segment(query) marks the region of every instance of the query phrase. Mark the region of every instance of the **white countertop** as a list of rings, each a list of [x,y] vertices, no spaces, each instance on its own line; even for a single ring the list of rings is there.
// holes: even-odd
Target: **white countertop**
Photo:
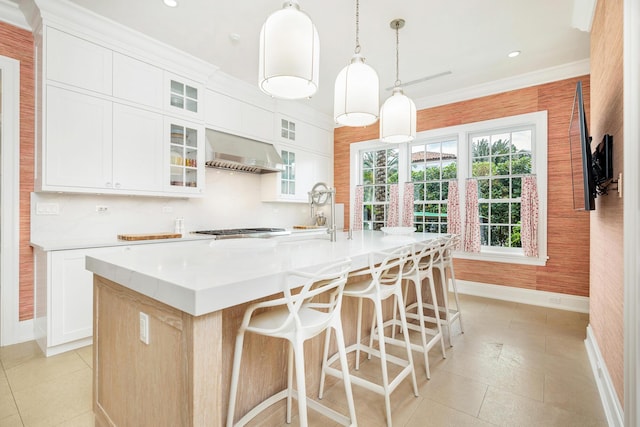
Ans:
[[[184,233],[182,238],[139,240],[134,241],[120,240],[115,236],[111,237],[59,239],[41,240],[35,239],[30,242],[31,247],[44,251],[49,251],[82,249],[106,247],[113,247],[135,245],[142,245],[166,243],[172,243],[207,240],[208,241],[216,238],[210,235],[196,234],[192,232]],[[323,235],[327,233],[326,228],[319,229],[286,229],[291,232],[292,237],[308,235]]]
[[[336,243],[324,238],[292,239],[283,238],[194,241],[180,245],[180,250],[172,250],[170,245],[146,245],[128,248],[117,253],[87,256],[86,269],[128,288],[195,316],[202,315],[280,292],[283,288],[286,272],[294,270],[314,271],[323,266],[348,257],[352,259],[352,271],[368,266],[368,254],[375,251],[392,249],[412,243],[438,237],[433,234],[414,233],[407,236],[387,236],[379,231],[353,232],[353,240],[347,240],[347,233],[338,233]]]

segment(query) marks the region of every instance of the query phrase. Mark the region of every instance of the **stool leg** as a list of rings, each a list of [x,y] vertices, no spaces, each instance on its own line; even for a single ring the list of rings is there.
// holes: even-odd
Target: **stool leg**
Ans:
[[[460,307],[459,299],[455,277],[454,270],[452,265],[449,266],[450,278],[451,282],[455,300],[458,319],[460,325],[461,333],[464,333],[462,318],[462,315]]]
[[[448,288],[446,278],[444,265],[441,265],[438,269],[440,273],[441,281],[441,285],[443,294],[443,298],[445,307],[445,320],[447,327],[447,332],[449,344],[452,348],[451,329],[451,325],[449,308],[448,293]]]
[[[341,325],[339,325],[334,327],[338,349],[339,356],[341,367],[343,374],[343,379],[350,419],[353,426],[357,426],[354,400],[353,398],[352,389],[346,352],[344,341],[344,337]],[[327,333],[331,332],[327,329]]]
[[[369,344],[368,348],[373,348],[374,332],[376,329],[376,317],[375,312],[372,316],[372,318],[369,338]],[[373,354],[369,353],[368,354],[367,359],[370,360]],[[378,331],[378,336],[380,332],[381,331]],[[384,334],[384,330],[382,333]]]
[[[420,325],[420,332],[423,349],[423,353],[425,366],[426,375],[427,379],[430,379],[430,370],[429,366],[427,346],[425,324],[423,304],[422,300],[421,283],[417,283],[412,280],[414,282],[416,295],[418,318]],[[406,300],[406,293],[405,298]]]
[[[408,362],[411,367],[411,375],[414,394],[417,398],[419,395],[415,372],[411,346],[406,317],[404,310],[400,306],[400,315],[402,327],[402,332],[404,336],[406,350],[407,352],[407,358]],[[398,299],[398,301],[402,300],[401,294]]]
[[[384,320],[382,312],[381,301],[374,301],[376,323],[377,321],[379,346],[384,394],[387,423],[388,427],[392,426],[390,395],[388,375],[384,329],[383,324]],[[400,310],[401,319],[404,313]]]
[[[357,325],[356,350],[355,369],[359,371],[360,361],[360,352],[361,340],[362,318],[362,298],[358,298],[358,312]]]
[[[286,413],[286,421],[289,425],[291,422],[291,414],[293,387],[293,370],[294,350],[293,343],[289,343],[288,359],[287,378],[287,398],[286,405],[287,403]],[[297,376],[297,370],[296,373]]]
[[[440,318],[439,307],[437,303],[437,299],[432,271],[430,271],[427,277],[428,282],[429,280],[429,285],[431,296],[433,302],[434,312],[436,320],[437,329],[440,336],[441,349],[443,358],[446,358],[444,339],[444,335],[442,331],[442,323]]]
[[[304,342],[297,338],[295,344],[291,342],[295,360],[295,373],[297,385],[297,394],[299,418],[301,427],[308,427],[306,393],[304,353]]]
[[[329,330],[328,328],[325,333],[324,340],[324,349],[322,352],[322,367],[320,370],[320,390],[318,390],[318,398],[321,399],[324,395],[324,382],[327,377],[325,370],[327,369],[327,360],[329,360],[329,344],[331,344],[331,337]],[[342,375],[346,372],[343,370]]]
[[[233,425],[235,413],[235,408],[239,378],[239,374],[243,347],[244,335],[244,330],[240,330],[236,338],[236,342],[234,351],[234,355],[231,379],[231,383],[226,427],[232,427]]]

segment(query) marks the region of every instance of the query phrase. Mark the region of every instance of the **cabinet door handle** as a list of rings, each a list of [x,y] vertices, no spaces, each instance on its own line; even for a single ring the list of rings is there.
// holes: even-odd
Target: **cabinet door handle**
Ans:
[[[115,186],[115,188],[119,189],[120,187],[121,189],[121,184],[120,183],[116,183]]]
[[[108,188],[111,188],[112,187],[112,183],[110,182],[106,182],[105,186]]]

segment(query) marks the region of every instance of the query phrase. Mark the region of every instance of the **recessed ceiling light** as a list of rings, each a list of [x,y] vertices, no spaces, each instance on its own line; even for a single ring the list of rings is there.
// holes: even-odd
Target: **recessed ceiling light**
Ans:
[[[513,51],[508,54],[508,57],[513,58],[519,56],[521,52],[519,51]]]
[[[177,7],[178,5],[178,4],[177,0],[163,0],[164,4],[169,7]]]

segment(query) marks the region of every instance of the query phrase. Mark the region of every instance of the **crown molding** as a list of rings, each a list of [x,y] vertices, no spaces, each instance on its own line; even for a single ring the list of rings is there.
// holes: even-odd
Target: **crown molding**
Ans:
[[[37,12],[42,22],[69,32],[119,52],[131,54],[139,58],[144,58],[174,73],[205,82],[216,71],[218,67],[176,48],[156,40],[139,32],[81,7],[67,0],[25,0],[24,3],[33,4],[33,8],[27,5],[23,10],[31,16],[32,28],[36,28]]]
[[[33,29],[25,17],[18,4],[8,0],[0,0],[0,21],[2,21],[17,27],[27,30]]]
[[[515,90],[574,77],[589,74],[590,72],[590,61],[587,59],[540,70],[469,87],[441,94],[415,99],[416,108],[419,110],[487,96],[508,91]]]

